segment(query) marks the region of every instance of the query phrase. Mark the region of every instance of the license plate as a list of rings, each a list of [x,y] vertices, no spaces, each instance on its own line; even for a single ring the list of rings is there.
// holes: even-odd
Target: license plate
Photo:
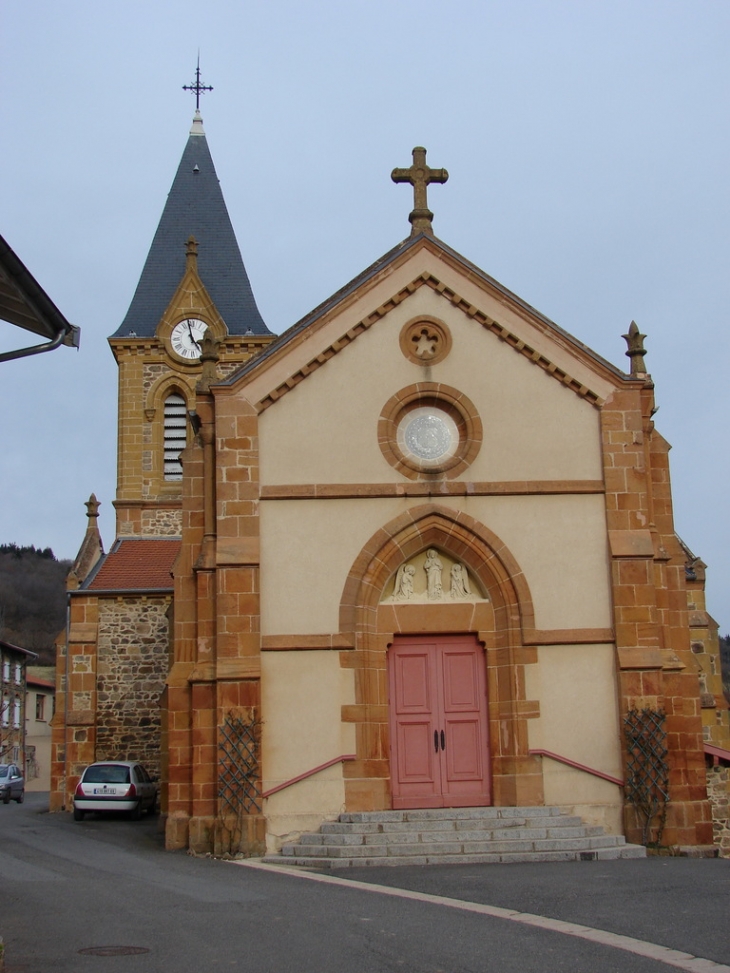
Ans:
[[[117,791],[116,788],[105,786],[100,788],[94,788],[93,791],[94,795],[116,795]]]

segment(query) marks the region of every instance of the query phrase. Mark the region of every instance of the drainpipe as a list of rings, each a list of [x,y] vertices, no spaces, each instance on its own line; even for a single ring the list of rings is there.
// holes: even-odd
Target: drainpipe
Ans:
[[[61,345],[66,335],[62,331],[51,341],[38,345],[7,352],[0,354],[0,362],[4,362],[34,355],[53,350]]]

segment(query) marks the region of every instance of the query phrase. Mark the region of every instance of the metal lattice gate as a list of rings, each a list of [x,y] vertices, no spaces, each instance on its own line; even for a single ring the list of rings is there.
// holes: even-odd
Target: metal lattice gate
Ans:
[[[648,709],[632,709],[624,717],[627,757],[625,793],[628,801],[633,805],[643,822],[643,845],[649,845],[652,823],[656,819],[656,830],[653,845],[660,844],[666,816],[666,806],[669,801],[669,772],[667,757],[665,722],[665,712]]]
[[[242,814],[253,814],[261,811],[261,797],[259,785],[259,732],[260,722],[254,718],[246,719],[229,713],[224,723],[219,728],[219,788],[218,795],[221,801],[220,809],[221,815],[238,817]]]

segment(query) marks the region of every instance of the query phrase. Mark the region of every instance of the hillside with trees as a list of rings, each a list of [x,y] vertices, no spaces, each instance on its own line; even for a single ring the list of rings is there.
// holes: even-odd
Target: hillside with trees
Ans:
[[[0,545],[0,639],[38,653],[40,665],[53,665],[55,661],[54,640],[65,625],[66,605],[65,580],[72,562],[68,560],[58,561],[50,548],[20,547],[13,543]]]

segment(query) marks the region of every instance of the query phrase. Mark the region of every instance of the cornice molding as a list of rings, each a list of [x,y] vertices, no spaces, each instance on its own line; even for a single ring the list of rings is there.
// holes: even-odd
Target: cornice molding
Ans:
[[[505,326],[465,299],[429,272],[425,271],[347,331],[256,403],[256,408],[259,413],[263,412],[351,343],[359,336],[397,307],[424,284],[442,296],[469,318],[475,321],[576,394],[598,409],[605,403],[600,395],[572,376]]]

